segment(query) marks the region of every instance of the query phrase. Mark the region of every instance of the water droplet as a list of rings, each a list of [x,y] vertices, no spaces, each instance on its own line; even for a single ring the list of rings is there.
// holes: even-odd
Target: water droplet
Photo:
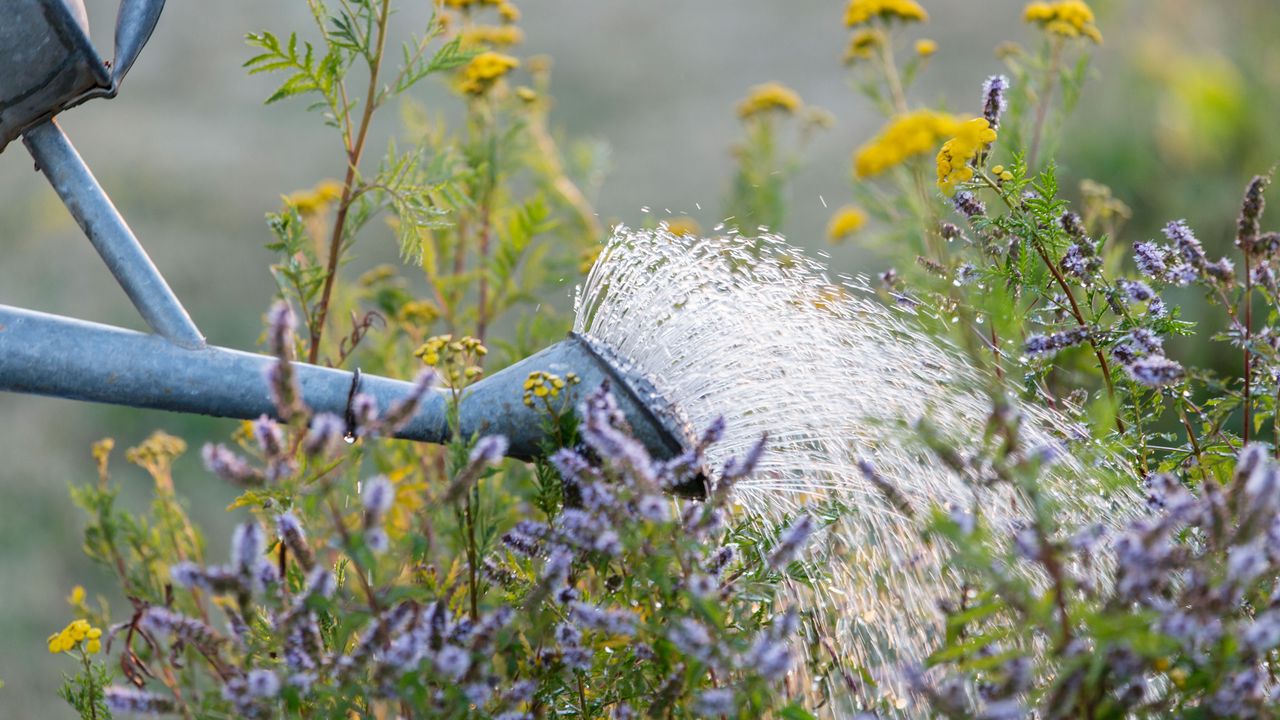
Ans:
[[[356,436],[352,433],[348,432],[349,433],[344,434],[343,439],[346,444],[354,444],[356,440]]]

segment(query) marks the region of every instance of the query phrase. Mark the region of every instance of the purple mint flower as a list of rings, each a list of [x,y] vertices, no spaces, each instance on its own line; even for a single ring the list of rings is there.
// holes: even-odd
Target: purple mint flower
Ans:
[[[762,434],[760,438],[749,448],[747,452],[740,456],[731,457],[725,462],[717,488],[723,485],[731,486],[735,482],[752,474],[764,454],[768,439],[767,434]]]
[[[287,301],[280,300],[273,304],[267,314],[268,338],[268,347],[271,354],[278,358],[288,358],[292,356],[295,327],[294,315]]]
[[[985,205],[980,201],[970,191],[960,191],[955,193],[952,199],[954,205],[957,210],[967,217],[971,219],[985,215]]]
[[[278,423],[264,414],[252,423],[253,434],[264,455],[269,459],[279,457],[284,451],[284,434]]]
[[[1147,302],[1157,297],[1154,291],[1146,282],[1124,279],[1120,279],[1118,282],[1119,287],[1132,302]]]
[[[327,598],[332,597],[337,588],[334,576],[327,568],[318,565],[308,573],[305,592],[305,597],[320,597]]]
[[[108,709],[117,713],[152,714],[167,714],[176,712],[176,705],[171,698],[130,687],[110,686],[104,689],[103,699]]]
[[[1202,245],[1184,220],[1176,220],[1168,223],[1162,231],[1166,238],[1174,244],[1184,261],[1196,269],[1204,267],[1206,260]]]
[[[492,435],[481,438],[472,449],[469,458],[469,463],[491,465],[501,462],[508,449],[508,442],[505,436],[499,435]]]
[[[983,83],[983,116],[993,130],[998,130],[1001,117],[1007,106],[1006,94],[1010,86],[1009,79],[1003,74],[989,76]]]
[[[671,502],[660,495],[645,495],[636,502],[636,512],[642,518],[653,523],[668,522],[671,518]]]
[[[265,551],[265,538],[261,527],[255,521],[250,521],[237,526],[233,532],[231,544],[231,563],[243,577],[249,577],[254,575],[259,561]]]
[[[379,525],[386,514],[392,508],[395,498],[395,487],[385,475],[378,475],[365,482],[361,492],[361,496],[365,517],[365,528],[371,528]]]
[[[446,645],[437,652],[434,659],[434,665],[440,674],[454,681],[460,680],[471,667],[471,656],[466,650],[452,645]]]
[[[246,460],[225,446],[220,444],[206,443],[202,449],[202,459],[207,470],[219,478],[240,486],[253,486],[263,484],[263,474],[248,464]]]
[[[350,405],[350,418],[354,427],[347,430],[354,431],[357,436],[365,436],[371,434],[376,428],[378,417],[378,409],[377,400],[371,395],[363,393],[357,393],[352,399]]]
[[[1079,326],[1071,329],[1047,335],[1035,334],[1028,336],[1024,344],[1024,353],[1031,356],[1050,354],[1086,342],[1089,338],[1089,329]]]
[[[1139,271],[1148,278],[1159,279],[1163,278],[1167,267],[1165,260],[1166,250],[1152,241],[1142,241],[1133,244],[1135,261]]]
[[[705,717],[716,717],[735,714],[736,705],[733,690],[726,688],[714,688],[702,692],[696,699],[694,705],[696,713]]]
[[[735,545],[725,545],[716,550],[707,561],[706,566],[706,571],[710,574],[718,577],[735,556]]]
[[[345,422],[337,415],[330,413],[322,413],[313,418],[308,432],[302,446],[305,453],[309,456],[328,456],[333,454],[339,446],[339,442],[346,432]]]
[[[1177,382],[1183,377],[1184,371],[1181,365],[1160,355],[1150,355],[1136,360],[1132,363],[1125,366],[1126,370],[1133,379],[1139,383],[1154,388],[1166,387]]]
[[[779,682],[790,670],[794,660],[793,654],[785,640],[773,637],[768,633],[761,633],[754,641],[742,664],[746,668],[753,670],[770,682]]]
[[[387,429],[393,431],[402,427],[412,419],[421,403],[436,385],[438,378],[436,371],[430,368],[426,368],[419,372],[415,379],[410,393],[390,406],[383,420]]]
[[[248,693],[254,697],[263,698],[274,698],[280,691],[280,682],[277,676],[273,671],[266,669],[255,669],[248,673],[245,680]]]
[[[381,527],[370,528],[364,536],[364,541],[369,550],[375,554],[382,554],[389,548],[390,542],[387,532]]]

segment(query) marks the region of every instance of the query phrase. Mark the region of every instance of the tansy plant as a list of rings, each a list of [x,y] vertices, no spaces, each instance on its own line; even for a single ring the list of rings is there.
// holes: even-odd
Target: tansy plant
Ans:
[[[959,718],[1070,717],[1273,717],[1278,634],[1272,614],[1277,538],[1275,458],[1280,456],[1280,320],[1276,280],[1280,235],[1265,230],[1264,202],[1270,174],[1247,181],[1232,232],[1234,246],[1225,257],[1212,253],[1184,220],[1166,220],[1157,238],[1120,236],[1133,212],[1107,188],[1086,180],[1074,208],[1059,187],[1053,156],[1055,131],[1079,98],[1091,48],[1103,41],[1098,20],[1084,1],[1031,2],[1021,14],[1038,50],[1005,43],[996,52],[1005,69],[975,80],[969,102],[939,109],[911,101],[911,82],[938,50],[927,38],[909,39],[929,18],[917,3],[851,1],[845,9],[850,38],[843,55],[866,96],[887,115],[884,126],[852,153],[856,202],[839,207],[828,222],[830,239],[860,238],[900,265],[879,275],[883,298],[951,337],[991,382],[987,444],[957,447],[925,423],[915,429],[926,452],[977,484],[1009,484],[1025,501],[1025,521],[1014,538],[994,535],[983,521],[984,508],[952,504],[937,510],[929,542],[948,542],[965,579],[962,592],[949,607],[948,632],[924,667],[902,669],[919,702],[910,709],[864,705],[887,716],[903,712]],[[1023,403],[1044,404],[1079,420],[1080,436],[1113,456],[1119,468],[1096,467],[1108,485],[1147,496],[1149,511],[1106,527],[1063,527],[1039,480],[1063,451],[1022,447],[1011,394]],[[1223,375],[1179,359],[1173,339],[1185,344],[1203,338],[1238,359],[1238,373]],[[1222,333],[1185,320],[1171,292],[1192,287],[1221,310]]]

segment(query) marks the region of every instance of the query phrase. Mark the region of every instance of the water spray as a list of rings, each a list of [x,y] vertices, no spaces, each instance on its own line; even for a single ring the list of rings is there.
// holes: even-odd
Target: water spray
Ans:
[[[660,229],[617,230],[579,292],[575,330],[627,358],[625,372],[652,378],[661,394],[678,402],[684,421],[698,428],[721,416],[728,418],[724,439],[706,452],[711,468],[745,451],[767,431],[768,445],[755,474],[734,487],[741,510],[768,526],[780,527],[803,508],[838,503],[843,510],[816,548],[824,576],[812,584],[790,583],[791,602],[813,612],[813,646],[827,645],[847,671],[870,671],[886,696],[909,716],[917,716],[899,670],[922,663],[945,630],[942,602],[957,599],[961,582],[948,569],[949,548],[922,540],[922,519],[931,509],[979,511],[996,535],[1011,536],[1030,509],[1006,483],[987,488],[963,478],[935,458],[913,429],[922,420],[960,449],[979,447],[993,405],[985,382],[960,351],[924,333],[917,317],[882,304],[861,277],[831,277],[824,267],[778,237],[692,239]],[[1131,489],[1106,487],[1067,446],[1088,433],[1065,417],[1040,407],[1022,406],[1020,432],[1024,446],[1053,461],[1041,491],[1058,506],[1064,527],[1101,523],[1113,526],[1134,515],[1141,501]],[[837,679],[824,695],[837,701],[836,716],[854,713],[855,694]],[[1103,557],[1092,573],[1100,578],[1107,561]],[[914,509],[915,519],[903,513],[903,503]]]

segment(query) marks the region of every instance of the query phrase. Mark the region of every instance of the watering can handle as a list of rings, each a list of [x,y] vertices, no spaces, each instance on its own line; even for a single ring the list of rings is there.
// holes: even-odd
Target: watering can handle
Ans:
[[[158,21],[164,6],[164,0],[122,0],[119,8],[115,33],[115,57],[112,64],[111,95],[116,93],[124,77],[136,60],[143,47],[149,39]]]

